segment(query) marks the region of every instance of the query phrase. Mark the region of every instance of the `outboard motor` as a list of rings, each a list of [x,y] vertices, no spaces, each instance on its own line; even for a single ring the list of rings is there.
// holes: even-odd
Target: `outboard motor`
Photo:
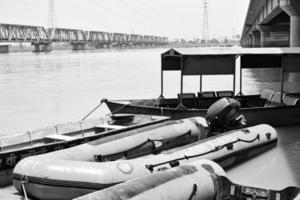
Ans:
[[[207,116],[206,118],[210,126],[211,132],[223,132],[234,129],[242,128],[246,124],[246,120],[244,116],[239,113],[240,103],[240,102],[234,99],[225,97],[219,100],[212,104],[209,108],[207,112]]]

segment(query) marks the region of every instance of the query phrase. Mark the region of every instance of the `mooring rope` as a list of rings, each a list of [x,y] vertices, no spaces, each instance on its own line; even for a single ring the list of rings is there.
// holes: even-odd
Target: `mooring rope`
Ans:
[[[25,184],[28,183],[28,179],[26,175],[23,175],[21,178],[21,184],[23,193],[25,200],[28,200],[27,192],[26,191]]]
[[[84,120],[97,110],[103,103],[105,101],[101,100],[101,102],[93,109],[84,117],[80,120]]]
[[[188,199],[188,200],[192,200],[195,196],[197,192],[198,188],[199,187],[195,184],[193,184],[193,188],[191,193]]]
[[[215,148],[206,152],[198,154],[192,155],[185,155],[182,157],[175,159],[159,163],[155,164],[146,165],[144,166],[152,172],[155,167],[173,162],[179,161],[182,160],[187,160],[193,158],[202,156],[215,152],[219,151],[227,147],[229,151],[230,150],[233,148],[233,144],[240,142],[248,143],[252,143],[256,141],[256,140],[260,140],[260,136],[258,133],[257,135],[254,139],[250,140],[244,140],[239,138],[236,140],[232,142],[229,142],[225,144],[219,146],[215,146]]]

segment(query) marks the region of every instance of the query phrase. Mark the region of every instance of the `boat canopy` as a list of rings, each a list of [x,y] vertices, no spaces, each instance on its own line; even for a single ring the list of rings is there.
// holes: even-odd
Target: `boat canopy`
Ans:
[[[228,54],[227,53],[221,54],[215,54],[211,51],[210,54],[205,53],[199,54],[183,54],[173,49],[171,49],[162,54],[162,71],[173,71],[175,70],[182,71],[182,75],[206,75],[229,74],[235,74],[235,59],[236,55],[234,53]]]
[[[283,94],[284,86],[284,73],[289,72],[300,72],[300,48],[253,48],[248,49],[241,49],[240,54],[241,63],[240,66],[240,89],[239,94],[242,94],[242,69],[249,68],[281,68],[281,95]]]
[[[191,75],[199,75],[200,73],[207,74],[221,74],[223,73],[228,74],[228,69],[232,69],[232,66],[226,66],[229,65],[235,65],[235,62],[232,62],[236,57],[241,56],[241,68],[279,68],[284,67],[286,72],[300,72],[300,59],[300,48],[210,48],[202,49],[188,48],[179,51],[174,49],[171,49],[163,53],[162,54],[162,71],[176,70],[180,71],[182,66],[185,72],[184,74]],[[209,68],[212,67],[212,69],[201,69],[204,68]],[[200,69],[194,69],[196,68],[202,68]],[[192,74],[193,71],[196,74]],[[224,63],[221,61],[225,61]]]
[[[282,79],[281,80],[281,85],[283,85],[283,72],[300,72],[300,48],[225,48],[221,48],[188,48],[177,50],[173,49],[173,48],[161,54],[161,93],[160,98],[163,98],[163,71],[181,71],[181,88],[180,93],[183,94],[183,76],[188,75],[200,75],[200,92],[202,87],[202,75],[220,75],[229,74],[233,75],[233,91],[235,91],[236,58],[240,57],[240,70],[247,68],[281,68]],[[242,94],[241,87],[242,80],[240,78],[240,94]],[[283,86],[281,88],[282,91]]]

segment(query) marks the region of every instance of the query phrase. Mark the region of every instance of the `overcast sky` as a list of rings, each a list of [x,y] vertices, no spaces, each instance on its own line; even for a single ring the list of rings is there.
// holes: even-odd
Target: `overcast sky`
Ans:
[[[129,33],[148,34],[191,39],[195,37],[200,39],[202,35],[203,13],[203,0],[54,0],[57,22],[59,27],[104,31]],[[234,34],[240,34],[242,30],[248,6],[250,0],[208,0],[208,9],[209,31],[210,38],[217,37],[228,36]],[[0,0],[0,23],[26,24],[35,25],[46,26],[48,19],[48,0]]]

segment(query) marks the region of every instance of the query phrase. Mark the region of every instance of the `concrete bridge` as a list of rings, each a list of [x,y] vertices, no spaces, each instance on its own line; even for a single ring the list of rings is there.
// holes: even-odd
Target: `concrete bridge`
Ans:
[[[241,39],[241,45],[244,47],[300,47],[300,0],[251,0],[249,6]]]
[[[51,43],[70,43],[74,50],[81,50],[85,49],[86,45],[91,45],[100,48],[105,46],[109,47],[114,46],[153,46],[164,45],[168,43],[168,38],[150,35],[127,34],[125,33],[115,33],[96,31],[88,31],[73,29],[67,29],[61,28],[49,29],[39,26],[18,25],[12,24],[0,24],[0,42],[27,42],[31,43],[34,47],[34,51],[37,52],[51,51]]]

